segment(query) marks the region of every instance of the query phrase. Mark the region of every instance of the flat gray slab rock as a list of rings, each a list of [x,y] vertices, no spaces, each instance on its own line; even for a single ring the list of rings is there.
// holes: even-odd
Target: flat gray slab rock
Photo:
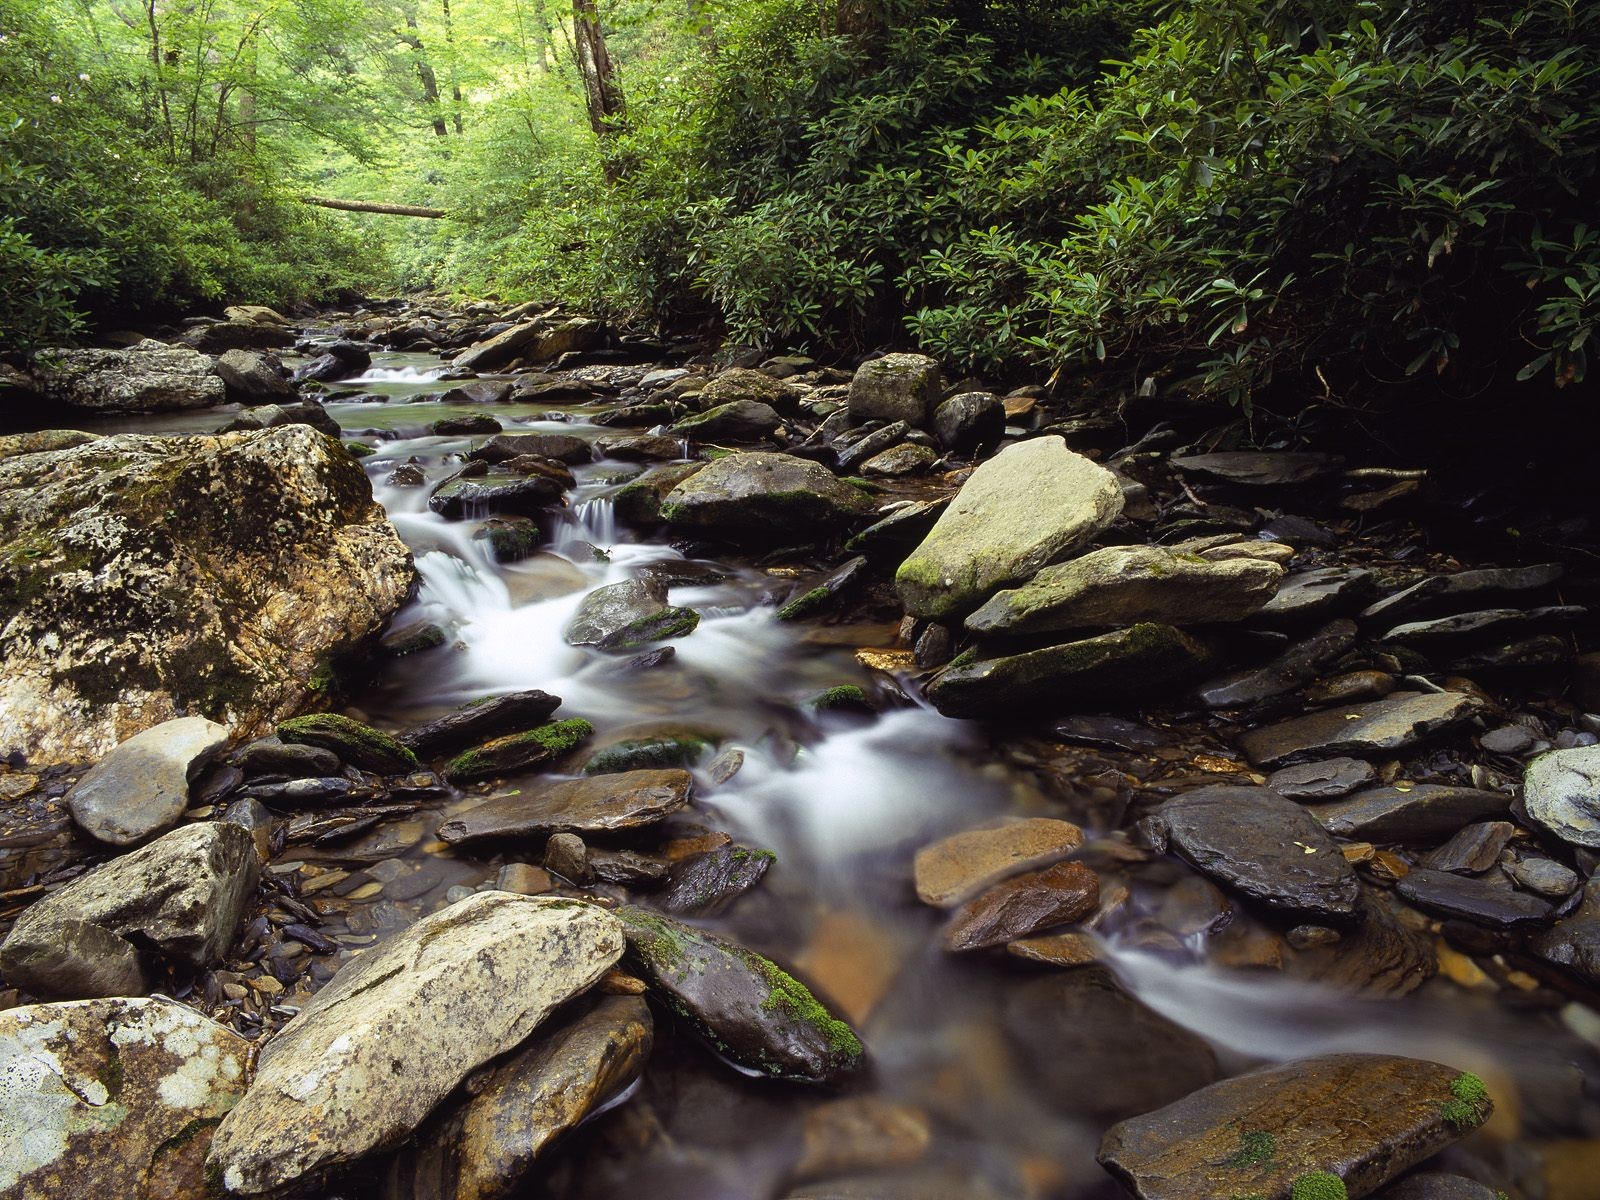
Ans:
[[[622,927],[610,913],[588,903],[490,891],[475,895],[422,920],[346,965],[262,1051],[259,1070],[247,1095],[217,1129],[209,1160],[231,1194],[262,1195],[399,1143],[475,1068],[521,1044],[557,1006],[592,986],[623,952]]]
[[[119,982],[136,984],[141,977],[137,947],[151,947],[175,961],[198,969],[216,963],[226,952],[258,878],[259,863],[251,834],[239,824],[215,822],[185,826],[88,872],[26,909],[0,947],[0,967],[10,982],[41,995],[77,998],[103,994]]]
[[[1434,693],[1400,692],[1379,700],[1323,711],[1249,732],[1240,738],[1239,745],[1255,765],[1273,767],[1334,755],[1375,755],[1404,749],[1432,736],[1444,734],[1470,721],[1482,708],[1481,702],[1469,695],[1454,692]]]
[[[1396,886],[1396,892],[1413,906],[1435,915],[1458,918],[1497,929],[1548,924],[1552,914],[1551,906],[1544,900],[1512,888],[1509,881],[1467,877],[1442,871],[1419,868],[1411,870]]]
[[[1366,1054],[1340,1054],[1265,1069],[1215,1083],[1157,1111],[1112,1126],[1101,1142],[1098,1160],[1141,1200],[1231,1200],[1244,1196],[1289,1200],[1294,1181],[1305,1174],[1328,1173],[1341,1177],[1352,1200],[1359,1200],[1479,1126],[1493,1109],[1488,1099],[1462,1100],[1459,1093],[1474,1094],[1465,1076],[1449,1067],[1416,1059]]]
[[[0,1194],[10,1200],[60,1200],[64,1197],[156,1197],[179,1200],[210,1195],[203,1167],[214,1124],[243,1096],[250,1042],[191,1008],[165,999],[114,998],[18,1007],[0,1013]]]
[[[1192,791],[1165,803],[1156,814],[1167,830],[1171,848],[1218,884],[1276,911],[1326,924],[1347,925],[1355,920],[1360,893],[1357,877],[1334,841],[1303,807],[1265,788],[1214,786]]]
[[[1211,659],[1207,648],[1175,627],[1155,624],[1144,624],[1096,637],[1029,652],[952,665],[929,683],[926,695],[946,717],[976,718],[1013,712],[1019,709],[1098,710],[1112,702],[1188,683]]]
[[[1313,569],[1291,573],[1282,583],[1277,592],[1261,610],[1262,617],[1275,625],[1303,621],[1309,621],[1359,603],[1374,592],[1376,586],[1369,571],[1359,568],[1332,567]]]
[[[1548,587],[1563,578],[1566,569],[1560,564],[1550,563],[1518,568],[1489,568],[1464,571],[1449,575],[1431,576],[1375,602],[1361,613],[1362,618],[1373,622],[1402,620],[1413,615],[1450,608],[1466,598],[1497,594],[1512,594]]]
[[[1016,443],[979,465],[917,549],[898,568],[895,584],[906,611],[916,617],[945,621],[974,610],[998,590],[1030,578],[1044,566],[1060,560],[1086,544],[1120,516],[1125,501],[1115,474],[1068,449],[1063,439],[1053,435]]]
[[[687,804],[692,791],[692,776],[682,768],[601,774],[557,783],[541,791],[494,798],[442,824],[437,831],[441,840],[456,845],[492,838],[547,836],[562,832],[589,834],[639,828],[660,822]]]
[[[1256,559],[1242,558],[1217,562],[1156,546],[1118,546],[1096,550],[1065,563],[1046,567],[1020,587],[998,593],[965,620],[967,629],[979,635],[1040,633],[1151,621],[1182,626],[1240,621],[1260,609],[1274,594],[1284,574],[1282,566]]]
[[[1340,801],[1316,806],[1310,810],[1332,834],[1346,839],[1379,842],[1429,842],[1449,837],[1469,823],[1502,816],[1509,811],[1512,797],[1505,793],[1438,784],[1399,784],[1364,790]]]
[[[1171,465],[1185,474],[1196,475],[1222,482],[1250,486],[1281,486],[1301,483],[1327,475],[1341,468],[1344,461],[1340,456],[1308,452],[1280,451],[1233,451],[1179,457],[1171,459]]]
[[[200,717],[183,717],[154,726],[119,744],[77,782],[65,799],[74,821],[95,840],[118,846],[132,845],[175,824],[188,805],[190,780],[207,758],[226,744],[228,728]]]
[[[1371,764],[1362,760],[1345,757],[1297,765],[1280,769],[1269,776],[1266,785],[1287,798],[1303,802],[1337,799],[1376,779],[1376,770]]]
[[[1557,750],[1539,756],[1530,763],[1524,774],[1523,805],[1529,819],[1563,841],[1590,849],[1600,849],[1600,745]]]

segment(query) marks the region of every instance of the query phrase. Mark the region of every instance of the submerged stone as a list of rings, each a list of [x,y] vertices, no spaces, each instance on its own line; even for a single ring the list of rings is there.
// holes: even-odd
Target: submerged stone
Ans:
[[[918,898],[924,903],[942,908],[958,904],[1009,875],[1046,866],[1070,854],[1084,843],[1081,828],[1068,822],[1049,818],[1030,818],[993,827],[970,830],[951,835],[918,851],[914,861],[914,880]]]

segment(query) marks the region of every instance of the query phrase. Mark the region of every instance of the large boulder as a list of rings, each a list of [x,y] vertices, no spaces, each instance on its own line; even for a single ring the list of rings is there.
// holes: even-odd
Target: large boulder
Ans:
[[[215,822],[186,826],[88,872],[26,909],[0,947],[0,967],[9,982],[46,997],[80,998],[142,990],[141,951],[151,949],[190,968],[202,968],[219,961],[230,945],[243,911],[253,895],[260,865],[250,832],[235,823]]]
[[[97,759],[134,734],[180,715],[205,715],[247,738],[314,704],[338,657],[365,644],[408,596],[415,575],[410,554],[376,503],[364,470],[337,442],[303,425],[293,425],[254,433],[185,437],[119,435],[52,452],[0,456],[0,755],[18,753],[36,766]]]
[[[231,349],[217,358],[216,369],[226,388],[229,398],[247,404],[256,404],[280,402],[290,404],[297,402],[298,394],[284,373],[275,355],[242,349]]]
[[[216,1130],[210,1161],[231,1194],[264,1195],[402,1141],[473,1069],[521,1044],[557,1006],[592,986],[623,952],[622,926],[606,910],[580,901],[527,897],[491,890],[432,914],[344,967],[262,1051],[259,1071],[247,1095]]]
[[[842,481],[818,463],[780,453],[753,452],[728,455],[708,465],[674,487],[660,505],[660,517],[678,529],[725,537],[756,536],[824,536],[874,511],[875,505],[865,493]]]
[[[225,401],[225,388],[213,359],[190,348],[173,346],[148,340],[128,349],[49,349],[36,352],[30,365],[34,386],[47,402],[78,411],[112,413],[147,413],[211,407]]]
[[[920,545],[896,572],[896,585],[903,605],[910,615],[940,621],[970,613],[1001,588],[1032,577],[1042,567],[1070,555],[1112,523],[1123,511],[1123,492],[1113,473],[1068,449],[1062,437],[1048,436],[1012,445],[978,467]]]
[[[1600,747],[1590,746],[1556,750],[1536,757],[1526,770],[1524,778],[1524,807],[1529,820],[1566,842],[1589,849],[1600,849]]]
[[[853,424],[861,424],[871,420],[904,421],[911,425],[926,428],[940,399],[941,377],[938,362],[920,354],[894,353],[867,361],[858,368],[851,382],[849,396],[849,414]]]
[[[188,804],[189,782],[213,753],[226,744],[227,728],[200,717],[183,717],[149,728],[117,746],[78,781],[67,795],[67,805],[77,825],[95,839],[113,845],[131,845],[176,824]]]
[[[114,998],[20,1007],[0,1013],[0,1195],[10,1200],[55,1200],[67,1196],[200,1200],[213,1194],[205,1179],[204,1162],[214,1127],[244,1093],[250,1042],[191,1008],[163,999]]]
[[[627,651],[637,649],[649,643],[689,635],[699,624],[699,614],[693,610],[669,605],[666,601],[668,587],[657,581],[635,578],[597,588],[585,597],[564,632],[564,641],[573,646],[590,646],[609,651]]]
[[[1243,558],[1217,562],[1155,546],[1121,546],[1102,549],[1042,571],[1020,587],[997,594],[966,619],[966,627],[975,633],[1019,635],[1151,621],[1183,626],[1238,621],[1253,614],[1271,598],[1284,574],[1283,567],[1257,559]]]

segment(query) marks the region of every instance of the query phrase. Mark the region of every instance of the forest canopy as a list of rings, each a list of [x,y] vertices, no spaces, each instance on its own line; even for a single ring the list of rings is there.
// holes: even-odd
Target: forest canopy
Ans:
[[[1600,230],[1593,229],[1600,130],[1600,7],[1575,0],[1203,0],[1197,3],[1012,0],[574,0],[258,0],[0,0],[0,328],[12,348],[72,336],[131,315],[235,302],[288,305],[354,293],[439,292],[507,300],[558,299],[627,323],[711,329],[743,344],[845,355],[914,344],[960,369],[991,373],[1092,371],[1131,389],[1159,373],[1206,397],[1247,404],[1273,390],[1385,390],[1420,381],[1466,393],[1495,381],[1546,390],[1583,379],[1600,309]],[[442,220],[329,212],[300,202],[305,195],[439,208]]]

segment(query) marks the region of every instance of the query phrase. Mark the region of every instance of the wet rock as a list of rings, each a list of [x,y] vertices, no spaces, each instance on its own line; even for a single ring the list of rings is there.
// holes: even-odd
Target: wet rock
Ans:
[[[851,423],[861,424],[871,420],[904,421],[913,426],[926,428],[940,399],[941,375],[937,362],[927,356],[905,353],[896,353],[869,360],[858,368],[851,382],[848,402]]]
[[[400,487],[415,487],[424,485],[427,481],[424,473],[420,468],[407,462],[395,468],[390,474],[385,481],[389,486]]]
[[[1319,762],[1307,763],[1278,770],[1268,777],[1267,786],[1287,798],[1304,802],[1338,799],[1376,779],[1376,770],[1368,763],[1359,759],[1338,758]]]
[[[1590,849],[1600,849],[1600,746],[1583,746],[1557,750],[1538,756],[1529,764],[1524,775],[1523,802],[1527,817],[1541,828],[1568,843]]]
[[[1405,749],[1430,737],[1450,732],[1474,718],[1483,707],[1482,702],[1467,694],[1451,692],[1437,693],[1401,692],[1371,703],[1320,712],[1249,732],[1240,738],[1240,747],[1258,766],[1277,767],[1324,756],[1381,754]]]
[[[868,559],[863,555],[849,560],[818,584],[786,601],[775,614],[779,620],[796,620],[812,615],[833,606],[838,599],[853,592],[863,584],[869,572]]]
[[[487,414],[474,413],[465,415],[448,417],[433,422],[430,429],[433,434],[442,436],[494,434],[499,433],[503,427],[497,419]]]
[[[1529,674],[1567,667],[1574,658],[1571,640],[1556,634],[1543,634],[1504,645],[1475,651],[1451,659],[1448,666],[1450,672],[1460,674],[1498,673],[1506,675]]]
[[[574,718],[495,738],[458,755],[444,765],[443,774],[453,782],[469,781],[518,771],[550,761],[574,749],[593,734],[593,726],[585,720]]]
[[[243,1095],[250,1042],[190,1008],[165,999],[117,998],[17,1007],[0,1013],[0,1192],[10,1200],[57,1200],[64,1196],[127,1197],[197,1200],[212,1194],[203,1172],[213,1128]]]
[[[818,539],[873,511],[873,503],[865,493],[839,480],[822,465],[782,453],[747,452],[728,455],[710,464],[673,488],[661,504],[660,516],[675,528],[723,537],[800,535]]]
[[[941,908],[959,904],[1000,880],[1015,873],[1046,866],[1067,856],[1083,844],[1083,833],[1074,823],[1048,818],[1030,818],[994,827],[970,830],[952,835],[918,850],[913,866],[916,893],[921,902]]]
[[[474,540],[487,543],[490,557],[497,563],[511,563],[523,561],[537,553],[543,541],[543,534],[537,521],[523,516],[498,516],[486,519],[473,534]]]
[[[772,852],[731,844],[707,852],[682,859],[672,866],[666,887],[655,902],[664,911],[677,915],[715,916],[726,910],[734,900],[759,883],[776,859]]]
[[[425,621],[413,621],[392,629],[380,639],[380,644],[386,654],[396,658],[405,657],[444,645],[448,638],[443,627],[433,622]]]
[[[440,401],[447,404],[497,404],[504,403],[511,399],[514,390],[512,383],[506,381],[479,379],[448,390],[440,397]]]
[[[1161,806],[1159,817],[1167,829],[1172,849],[1223,887],[1286,915],[1337,926],[1353,923],[1360,893],[1357,877],[1330,836],[1304,808],[1265,788],[1213,786],[1191,791]]]
[[[632,651],[652,642],[688,635],[697,627],[700,615],[693,610],[666,604],[667,588],[647,580],[633,579],[601,587],[589,593],[583,600],[562,636],[569,645],[590,646],[609,651]]]
[[[995,394],[986,392],[966,392],[951,397],[938,405],[934,412],[932,430],[943,448],[950,452],[975,457],[991,452],[998,445],[1004,434],[1006,418],[1003,404]]]
[[[532,729],[547,720],[561,704],[561,699],[535,688],[484,698],[467,704],[442,717],[402,733],[397,740],[418,755],[429,756],[516,732]]]
[[[456,356],[452,364],[458,368],[480,371],[489,371],[509,363],[525,351],[536,346],[541,336],[542,324],[537,321],[528,321],[513,326],[484,341],[476,343]]]
[[[871,477],[899,477],[922,473],[932,468],[938,460],[936,452],[927,447],[912,443],[903,443],[873,456],[860,465],[862,474]]]
[[[625,1092],[640,1075],[653,1047],[653,1023],[645,1000],[628,996],[603,996],[588,1000],[535,1034],[526,1047],[471,1082],[470,1095],[446,1106],[420,1130],[414,1144],[396,1156],[387,1177],[386,1200],[498,1200],[514,1194],[548,1147]]]
[[[1447,917],[1456,917],[1495,928],[1508,928],[1549,923],[1552,908],[1546,902],[1493,880],[1472,878],[1441,871],[1418,868],[1410,871],[1396,885],[1396,892],[1408,902],[1425,911]]]
[[[693,778],[684,770],[652,770],[600,775],[559,782],[537,792],[519,793],[492,799],[442,824],[437,832],[440,839],[454,846],[492,838],[544,836],[555,832],[598,833],[639,828],[660,822],[689,803]]]
[[[1002,1022],[1030,1080],[1055,1110],[1104,1123],[1159,1107],[1210,1083],[1218,1075],[1215,1054],[1201,1038],[1163,1017],[1127,992],[1103,966],[1087,966],[1069,971],[1047,973],[1007,988]]]
[[[654,889],[665,883],[669,876],[670,866],[665,861],[632,851],[590,848],[589,861],[600,881],[642,890]]]
[[[402,774],[415,771],[419,765],[416,754],[393,737],[361,722],[337,714],[320,713],[294,718],[279,724],[278,737],[286,743],[316,746],[331,751],[343,761],[359,768],[381,774]]]
[[[1458,605],[1464,599],[1504,593],[1519,593],[1548,587],[1561,579],[1565,572],[1560,564],[1551,563],[1522,568],[1494,568],[1464,571],[1449,575],[1431,576],[1376,602],[1361,613],[1363,621],[1390,622]]]
[[[992,886],[956,910],[942,937],[945,950],[961,952],[997,945],[1058,925],[1073,923],[1092,912],[1099,900],[1099,878],[1093,871],[1077,862],[1065,862],[1039,871],[1023,873]]]
[[[839,1083],[863,1066],[865,1052],[858,1037],[803,985],[765,957],[709,933],[637,907],[627,906],[617,912],[627,931],[629,966],[656,990],[669,1007],[726,1059],[747,1070],[771,1077],[818,1083]]]
[[[291,779],[332,776],[342,768],[339,757],[330,750],[311,745],[285,743],[274,735],[254,741],[235,754],[234,761],[247,777],[275,775]]]
[[[1373,1194],[1373,1200],[1496,1200],[1504,1194],[1468,1178],[1436,1172],[1418,1172]]]
[[[410,554],[376,504],[362,467],[337,443],[302,425],[257,433],[177,437],[111,435],[66,450],[0,457],[0,539],[30,551],[0,558],[0,731],[0,744],[37,766],[97,759],[138,732],[182,715],[205,716],[248,738],[309,705],[331,661],[366,644],[405,600],[414,577]]]
[[[1360,922],[1354,929],[1343,929],[1338,943],[1298,954],[1292,964],[1296,974],[1325,987],[1367,996],[1388,997],[1408,995],[1435,973],[1436,959],[1432,938],[1417,930],[1415,913],[1401,905],[1388,893],[1366,888],[1359,907]]]
[[[1197,699],[1207,708],[1218,709],[1246,707],[1289,692],[1310,682],[1321,668],[1344,653],[1354,644],[1357,632],[1354,622],[1342,619],[1331,622],[1305,641],[1293,645],[1264,667],[1233,672],[1203,685],[1196,692]]]
[[[1382,635],[1382,640],[1431,649],[1438,643],[1455,644],[1470,640],[1477,640],[1530,624],[1544,624],[1575,621],[1587,615],[1587,609],[1577,606],[1562,606],[1525,609],[1493,609],[1403,623],[1392,628]]]
[[[983,717],[1024,708],[1102,708],[1114,701],[1142,695],[1187,682],[1211,660],[1207,648],[1170,625],[1144,624],[1109,634],[1016,655],[965,662],[959,658],[927,685],[927,696],[943,715],[954,717]]]
[[[1359,792],[1345,800],[1313,807],[1312,812],[1332,834],[1345,839],[1378,842],[1423,842],[1452,835],[1468,823],[1502,816],[1509,812],[1511,797],[1504,793],[1439,784],[1399,784]]]
[[[217,1129],[209,1159],[231,1193],[260,1196],[398,1143],[476,1067],[521,1044],[557,1006],[593,985],[619,958],[623,948],[620,925],[610,914],[590,904],[489,891],[444,908],[348,963],[261,1052],[259,1072],[246,1096]]]
[[[36,351],[29,366],[32,385],[45,403],[72,410],[100,413],[151,413],[210,407],[225,401],[225,386],[211,358],[192,349],[147,340],[130,349],[52,349]]]
[[[1521,888],[1548,899],[1559,900],[1566,898],[1579,886],[1581,879],[1577,874],[1562,864],[1541,856],[1525,856],[1513,860],[1505,865],[1506,874]]]
[[[875,1095],[841,1098],[815,1108],[806,1115],[802,1130],[802,1151],[790,1175],[795,1180],[826,1178],[858,1170],[878,1170],[915,1163],[923,1157],[934,1138],[927,1116],[919,1110]]]
[[[1124,750],[1131,752],[1154,749],[1166,744],[1169,739],[1161,733],[1146,725],[1109,715],[1065,717],[1050,726],[1050,737],[1069,744]]]
[[[296,369],[292,378],[297,382],[332,383],[352,378],[370,367],[370,356],[363,350],[358,358],[354,353],[336,353],[331,351],[313,358]],[[352,351],[359,348],[351,347]]]
[[[1337,611],[1358,605],[1375,591],[1376,586],[1370,571],[1358,568],[1333,567],[1294,572],[1286,577],[1275,594],[1260,611],[1262,619],[1275,625],[1316,619]]]
[[[904,556],[924,539],[946,506],[946,501],[907,502],[846,541],[845,548],[848,552],[860,553],[870,558],[889,558],[896,555]]]
[[[500,890],[522,895],[538,895],[550,891],[556,885],[545,869],[525,863],[515,862],[502,866],[496,876],[495,887]]]
[[[104,990],[140,980],[139,949],[150,949],[176,962],[195,968],[211,965],[226,952],[247,902],[253,895],[260,865],[250,833],[236,824],[219,822],[185,826],[87,872],[23,912],[0,948],[0,967],[8,981],[39,995],[72,998],[107,994]]]
[[[604,457],[626,462],[672,461],[683,457],[683,447],[680,439],[658,435],[605,435],[598,438],[594,444],[598,452]]]
[[[1364,669],[1348,672],[1318,681],[1305,688],[1303,695],[1308,704],[1315,705],[1352,704],[1360,701],[1385,698],[1396,690],[1399,681],[1392,674],[1374,669]]]
[[[472,450],[467,456],[469,460],[479,460],[494,464],[508,461],[524,455],[530,455],[570,465],[580,465],[593,461],[594,455],[587,440],[573,435],[553,433],[519,433],[515,434],[498,434]]]
[[[1074,552],[1111,524],[1122,511],[1123,494],[1114,474],[1068,449],[1062,438],[1052,436],[1016,443],[978,466],[918,548],[899,566],[895,582],[905,611],[920,618],[940,620],[970,613],[1001,588],[1029,578],[1044,566]]]
[[[232,349],[222,354],[216,361],[215,370],[227,389],[228,398],[248,404],[272,403],[293,404],[298,400],[298,394],[283,372],[277,356],[244,349]]]
[[[1283,486],[1307,482],[1333,473],[1343,467],[1343,459],[1335,455],[1305,452],[1279,451],[1236,451],[1177,457],[1170,460],[1171,465],[1181,472],[1235,485],[1258,486]]]
[[[595,876],[588,860],[587,847],[581,838],[571,833],[557,833],[549,838],[545,848],[543,866],[546,871],[579,887],[587,886],[594,881]]]
[[[258,783],[244,789],[241,795],[276,808],[327,807],[342,804],[360,804],[376,796],[376,789],[368,785],[337,775],[294,779],[286,781]]]
[[[878,428],[868,428],[867,432],[852,431],[848,436],[851,440],[837,450],[837,466],[842,473],[853,473],[870,459],[901,443],[909,433],[911,428],[907,422],[900,420]],[[844,441],[845,435],[839,440]]]
[[[133,845],[176,824],[188,804],[190,781],[226,742],[228,729],[199,716],[171,720],[137,734],[119,745],[90,769],[68,793],[65,801],[77,825],[97,841],[119,846]]]
[[[685,733],[681,734],[631,739],[613,743],[596,752],[584,765],[583,773],[588,775],[607,774],[640,770],[693,766],[712,746],[712,742],[699,734]]]
[[[965,620],[967,630],[980,635],[1042,633],[1149,621],[1177,625],[1235,622],[1255,613],[1274,593],[1284,572],[1280,566],[1251,558],[1216,562],[1154,546],[1120,546],[1093,551],[1071,561],[1042,569],[1025,585],[996,594]]]
[[[1581,903],[1576,910],[1530,942],[1530,949],[1542,959],[1567,969],[1592,986],[1600,986],[1600,878],[1590,880],[1585,887]]]
[[[1100,961],[1100,952],[1092,936],[1077,931],[1028,937],[1011,941],[1006,946],[1007,952],[1013,956],[1044,965],[1063,968],[1090,965]]]
[[[1219,1200],[1247,1194],[1286,1200],[1296,1179],[1317,1172],[1338,1175],[1352,1196],[1362,1197],[1482,1124],[1492,1108],[1475,1079],[1433,1062],[1379,1055],[1340,1054],[1259,1070],[1214,1084],[1157,1111],[1122,1122],[1105,1133],[1098,1160],[1141,1200]],[[1458,1091],[1476,1098],[1461,1100]]]
[[[527,475],[499,473],[473,477],[463,477],[444,484],[429,497],[428,506],[430,510],[450,520],[499,514],[536,516],[560,499],[565,489],[562,482],[544,474]]]
[[[770,405],[752,400],[740,400],[713,407],[703,412],[683,419],[670,426],[668,432],[675,436],[702,442],[713,441],[752,442],[762,440],[772,435],[782,424],[782,417]]]
[[[1478,822],[1467,826],[1447,842],[1424,857],[1421,865],[1432,870],[1474,875],[1487,871],[1498,863],[1502,852],[1516,832],[1516,826],[1509,821]]]

